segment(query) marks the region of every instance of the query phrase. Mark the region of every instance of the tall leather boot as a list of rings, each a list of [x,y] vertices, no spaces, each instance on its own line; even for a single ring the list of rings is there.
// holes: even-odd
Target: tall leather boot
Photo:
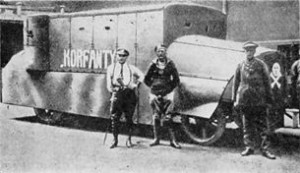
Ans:
[[[133,146],[131,139],[133,130],[133,125],[128,125],[128,137],[126,141],[126,145],[128,148],[132,148]]]
[[[276,159],[276,156],[269,151],[268,150],[270,143],[270,141],[268,139],[268,135],[264,133],[261,137],[262,139],[262,140],[261,144],[260,149],[262,153],[262,155],[269,159]]]
[[[169,128],[168,131],[169,129],[170,139],[170,146],[177,149],[181,149],[181,147],[177,142],[173,128],[173,121],[172,123],[170,122]]]
[[[160,141],[159,130],[160,132],[160,120],[158,119],[154,119],[153,130],[154,135],[154,139],[152,143],[151,142],[150,147],[154,146],[159,145]]]
[[[117,121],[113,116],[112,118],[112,123],[111,121],[112,130],[113,138],[114,138],[110,147],[112,149],[116,147],[117,147],[118,143],[118,125]]]

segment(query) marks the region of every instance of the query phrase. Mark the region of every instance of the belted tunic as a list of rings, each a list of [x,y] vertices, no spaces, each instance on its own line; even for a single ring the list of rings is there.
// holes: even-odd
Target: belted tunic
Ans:
[[[253,60],[245,60],[241,62],[238,66],[236,70],[234,79],[233,84],[233,101],[237,100],[237,106],[266,106],[267,104],[271,104],[273,99],[269,74],[267,66],[264,62],[256,58],[251,59]]]

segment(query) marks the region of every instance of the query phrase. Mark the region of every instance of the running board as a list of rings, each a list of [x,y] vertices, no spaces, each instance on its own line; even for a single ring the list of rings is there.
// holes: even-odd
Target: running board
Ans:
[[[300,129],[286,128],[282,127],[284,128],[279,128],[275,130],[275,133],[278,134],[282,134],[292,136],[296,136],[300,137]]]

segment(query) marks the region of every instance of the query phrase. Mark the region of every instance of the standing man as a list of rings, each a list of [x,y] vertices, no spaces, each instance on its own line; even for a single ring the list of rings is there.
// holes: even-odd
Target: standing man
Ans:
[[[133,128],[133,122],[132,118],[135,110],[136,105],[138,100],[134,90],[138,88],[139,84],[143,81],[144,77],[143,73],[136,67],[127,63],[126,61],[130,53],[125,49],[118,49],[116,52],[116,62],[111,64],[107,69],[107,88],[111,95],[111,105],[110,109],[111,117],[111,123],[112,131],[114,139],[110,148],[115,148],[118,144],[119,123],[122,113],[124,113],[126,118],[127,126],[129,132],[127,141],[126,142],[127,147],[132,147],[131,137]]]
[[[293,100],[294,102],[294,99],[297,104],[297,108],[300,109],[300,74],[299,76],[300,72],[300,59],[297,60],[293,63],[291,67],[292,83],[292,89],[297,92],[295,92],[296,94],[296,98],[295,96]]]
[[[243,45],[246,55],[246,60],[242,61],[238,66],[235,73],[233,84],[233,100],[241,111],[243,120],[244,143],[247,148],[240,154],[243,156],[247,156],[254,153],[254,136],[260,136],[260,148],[262,155],[270,159],[275,159],[276,157],[268,151],[269,142],[267,137],[269,134],[268,120],[269,116],[268,110],[273,101],[271,86],[268,69],[266,64],[262,61],[254,57],[254,55],[258,46],[255,42],[247,42]],[[236,97],[238,92],[238,98]]]
[[[175,65],[171,59],[167,58],[166,52],[167,48],[165,45],[157,45],[154,50],[157,56],[151,63],[149,68],[145,76],[144,83],[151,89],[150,98],[150,104],[153,111],[153,115],[154,141],[149,146],[154,146],[159,145],[160,141],[160,126],[161,118],[164,122],[164,123],[168,128],[170,136],[170,145],[175,148],[180,149],[181,147],[177,142],[175,137],[174,130],[174,123],[172,118],[172,113],[174,106],[174,89],[178,86],[180,81],[178,72]]]
[[[288,94],[287,85],[286,76],[283,70],[285,69],[281,68],[281,64],[277,62],[275,62],[272,66],[270,74],[271,83],[271,87],[274,97],[274,102],[270,111],[271,115],[270,120],[270,127],[273,134],[274,129],[278,128],[283,127],[284,118],[283,116],[285,112],[285,108],[287,104],[287,92]]]

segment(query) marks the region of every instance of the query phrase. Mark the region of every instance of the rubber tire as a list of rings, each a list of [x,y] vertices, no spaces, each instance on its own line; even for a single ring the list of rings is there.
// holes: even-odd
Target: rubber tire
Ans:
[[[63,112],[56,111],[47,109],[34,108],[34,111],[38,119],[43,122],[48,124],[60,122],[62,118]]]
[[[186,121],[182,121],[182,126],[183,130],[187,135],[190,139],[198,144],[203,145],[210,145],[217,141],[223,134],[225,130],[226,124],[226,119],[222,112],[223,111],[219,108],[216,113],[218,115],[214,116],[217,117],[217,124],[216,129],[212,135],[206,138],[202,138],[198,136],[194,132],[190,131],[189,126],[189,125]]]

